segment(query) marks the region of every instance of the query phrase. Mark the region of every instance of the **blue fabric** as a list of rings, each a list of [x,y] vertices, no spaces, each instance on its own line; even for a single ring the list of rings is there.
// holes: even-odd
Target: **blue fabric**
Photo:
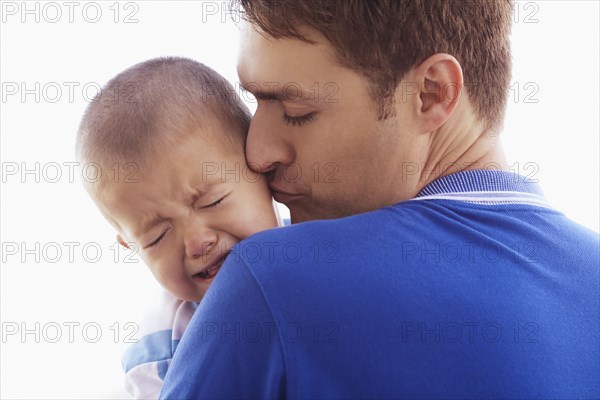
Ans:
[[[161,379],[164,379],[168,365],[167,361],[171,359],[180,342],[180,339],[172,339],[172,329],[159,331],[143,336],[138,342],[131,345],[125,352],[122,357],[122,365],[125,373],[139,365],[152,362],[159,362],[163,361],[167,362],[159,369],[163,368]]]
[[[548,207],[530,204],[527,199],[542,192],[531,182],[505,185],[507,173],[458,173],[437,181],[421,193],[419,198],[379,210],[342,219],[309,222],[259,233],[237,244],[198,308],[170,366],[160,398],[484,398],[598,398],[600,394],[600,299],[599,288],[600,242],[598,234],[580,226]],[[427,196],[490,191],[487,203],[431,198]],[[510,204],[494,199],[493,192],[515,191]]]
[[[509,191],[524,194],[532,194],[543,195],[541,188],[536,184],[537,180],[516,174],[508,171],[486,170],[470,170],[448,175],[434,181],[423,188],[416,197],[418,198],[428,195],[471,192],[500,192]]]
[[[169,360],[165,359],[166,360],[162,360],[158,361],[156,365],[157,369],[157,373],[160,379],[164,381],[166,374],[168,370],[169,362]]]
[[[172,358],[175,348],[178,343],[174,343],[171,329],[154,332],[151,334],[143,336],[139,341],[128,348],[123,355],[122,360],[123,368],[126,373],[131,369],[141,364],[163,360]]]

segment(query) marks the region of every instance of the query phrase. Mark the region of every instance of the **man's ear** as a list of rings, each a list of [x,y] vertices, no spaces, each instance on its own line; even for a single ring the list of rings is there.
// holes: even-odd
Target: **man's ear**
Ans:
[[[445,53],[438,53],[428,58],[415,68],[412,74],[413,78],[420,83],[418,86],[420,91],[419,96],[418,124],[421,132],[426,133],[434,131],[444,124],[450,117],[456,108],[461,97],[464,85],[462,68],[455,57]]]
[[[119,244],[120,244],[125,248],[130,249],[129,245],[124,241],[120,234],[117,234],[116,237],[117,240]]]

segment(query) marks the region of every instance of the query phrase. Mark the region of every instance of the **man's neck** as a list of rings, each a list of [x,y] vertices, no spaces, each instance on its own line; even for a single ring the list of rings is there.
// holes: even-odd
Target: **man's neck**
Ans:
[[[510,170],[499,137],[499,132],[491,132],[481,133],[484,127],[474,118],[469,119],[466,115],[457,115],[453,119],[437,130],[429,134],[429,150],[418,181],[419,191],[428,184],[437,179],[450,174],[468,170],[486,169],[491,170]],[[460,125],[455,122],[460,121]]]

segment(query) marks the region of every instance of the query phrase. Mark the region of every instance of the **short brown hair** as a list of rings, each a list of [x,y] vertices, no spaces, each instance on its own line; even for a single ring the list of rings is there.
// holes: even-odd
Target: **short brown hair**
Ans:
[[[487,129],[496,129],[501,125],[504,115],[511,76],[511,61],[509,41],[512,0],[267,0],[232,0],[233,8],[243,7],[242,17],[274,38],[289,37],[311,42],[299,32],[298,27],[304,26],[314,29],[324,36],[334,47],[340,64],[359,72],[371,82],[371,93],[373,100],[380,104],[381,119],[389,115],[386,110],[397,86],[408,71],[435,53],[447,53],[453,55],[460,63],[464,73],[466,90],[477,116],[484,122]]]
[[[243,153],[245,140],[251,117],[248,109],[242,102],[232,86],[220,75],[210,68],[194,60],[178,57],[163,57],[149,60],[135,65],[120,73],[108,82],[88,106],[82,119],[77,135],[77,158],[105,165],[120,162],[124,163],[133,161],[142,162],[148,157],[159,152],[180,133],[193,133],[193,128],[198,127],[210,130],[219,123],[227,134],[226,141]]]

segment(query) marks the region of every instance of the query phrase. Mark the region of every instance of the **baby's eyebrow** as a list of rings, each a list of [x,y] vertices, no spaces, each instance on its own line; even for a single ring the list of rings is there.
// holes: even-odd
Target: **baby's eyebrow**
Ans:
[[[210,192],[215,185],[214,183],[208,182],[196,182],[194,185],[178,195],[179,199],[189,205],[192,206],[204,195]],[[169,219],[159,213],[157,213],[147,221],[140,223],[141,226],[135,229],[134,233],[135,237],[140,237],[153,228],[158,225]]]
[[[133,234],[137,237],[139,237],[143,235],[157,225],[161,223],[166,220],[166,219],[159,215],[158,215],[154,217],[149,221],[143,224],[144,225]]]

